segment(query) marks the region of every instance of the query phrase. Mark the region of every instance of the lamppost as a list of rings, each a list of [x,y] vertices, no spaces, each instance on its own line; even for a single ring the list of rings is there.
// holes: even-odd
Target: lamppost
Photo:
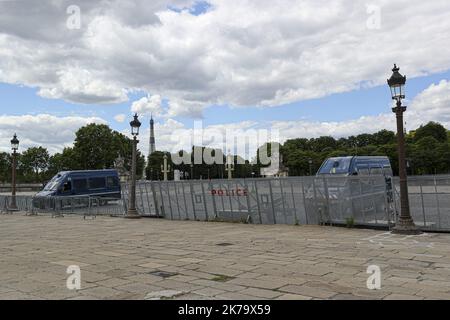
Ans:
[[[16,202],[16,175],[17,157],[17,153],[19,146],[19,141],[16,134],[14,134],[12,141],[11,139],[12,157],[12,197],[10,205],[10,210],[18,210]]]
[[[137,219],[141,218],[136,209],[136,178],[137,146],[138,142],[137,138],[139,134],[139,129],[142,123],[138,119],[138,115],[135,113],[133,121],[130,122],[132,137],[133,135],[132,160],[132,172],[129,203],[129,206],[127,214],[126,213],[125,218],[132,219]]]
[[[422,233],[415,225],[410,213],[408,193],[406,161],[405,141],[403,119],[403,113],[406,111],[407,107],[402,105],[402,101],[405,97],[405,92],[406,76],[402,76],[399,72],[400,69],[394,64],[393,73],[390,79],[387,80],[389,87],[390,87],[392,99],[396,101],[396,107],[392,108],[392,111],[396,114],[397,124],[397,130],[399,165],[400,191],[401,211],[398,221],[393,229],[393,233],[411,235]]]
[[[191,171],[190,181],[191,180],[195,179],[194,178],[194,165],[192,162],[190,165]]]

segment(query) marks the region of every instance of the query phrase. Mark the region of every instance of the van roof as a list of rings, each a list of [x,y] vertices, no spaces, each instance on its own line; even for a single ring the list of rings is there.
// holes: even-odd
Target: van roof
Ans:
[[[62,175],[75,173],[82,174],[97,174],[101,173],[106,174],[117,174],[117,170],[113,169],[105,169],[101,170],[81,170],[67,171],[63,171],[58,174]]]

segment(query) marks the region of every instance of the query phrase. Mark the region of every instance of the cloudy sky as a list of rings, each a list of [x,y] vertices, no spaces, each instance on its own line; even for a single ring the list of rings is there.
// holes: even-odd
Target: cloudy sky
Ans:
[[[250,130],[267,129],[279,130],[281,139],[327,135],[338,137],[395,127],[395,118],[390,110],[392,103],[386,83],[395,62],[408,77],[406,128],[412,129],[431,120],[438,121],[450,128],[450,5],[447,0],[374,0],[370,1],[334,0],[244,0],[240,1],[140,0],[46,0],[42,1],[8,0],[0,3],[0,150],[7,151],[13,133],[17,132],[24,148],[41,145],[55,153],[73,142],[75,130],[88,123],[104,123],[119,131],[127,132],[132,112],[139,112],[143,121],[143,134],[148,136],[148,121],[151,113],[156,119],[157,150],[170,150],[176,146],[190,145],[189,135],[196,121],[201,120],[206,131],[234,130],[243,133]],[[147,153],[148,137],[142,137],[141,149]]]

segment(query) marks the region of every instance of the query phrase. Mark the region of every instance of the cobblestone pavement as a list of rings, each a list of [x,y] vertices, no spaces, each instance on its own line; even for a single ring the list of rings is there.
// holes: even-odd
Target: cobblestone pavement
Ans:
[[[51,218],[47,216],[31,217],[18,214],[0,216],[0,299],[156,299],[160,298],[181,299],[430,299],[450,299],[450,234],[426,234],[419,236],[395,236],[381,231],[312,226],[256,225],[159,220],[153,219],[130,220],[100,217],[94,220],[84,220],[80,217]],[[81,290],[73,291],[66,289],[68,265],[78,265],[81,269]],[[369,276],[366,269],[370,264],[381,267],[382,279],[380,290],[368,290],[366,283]]]

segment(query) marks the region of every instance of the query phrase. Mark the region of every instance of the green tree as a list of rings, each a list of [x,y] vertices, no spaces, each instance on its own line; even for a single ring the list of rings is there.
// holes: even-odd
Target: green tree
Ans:
[[[120,157],[125,161],[124,165],[127,170],[130,170],[132,157],[132,140],[120,133],[111,129],[107,125],[97,124],[90,124],[79,129],[76,133],[76,138],[74,144],[72,156],[73,162],[70,163],[73,167],[69,170],[79,169],[86,170],[106,169],[113,168],[116,160]],[[141,178],[145,164],[145,158],[138,149],[137,156],[137,176]]]
[[[8,153],[4,152],[0,152],[0,182],[9,182],[11,179],[11,155]]]
[[[438,141],[439,142],[446,142],[447,140],[447,130],[440,124],[436,122],[429,122],[428,124],[424,126],[420,126],[415,132],[414,138],[416,142],[426,137],[432,137]]]
[[[50,156],[46,148],[40,147],[31,147],[22,153],[20,160],[20,167],[22,174],[26,176],[28,181],[40,182],[42,179],[42,174],[46,172],[48,168]]]

